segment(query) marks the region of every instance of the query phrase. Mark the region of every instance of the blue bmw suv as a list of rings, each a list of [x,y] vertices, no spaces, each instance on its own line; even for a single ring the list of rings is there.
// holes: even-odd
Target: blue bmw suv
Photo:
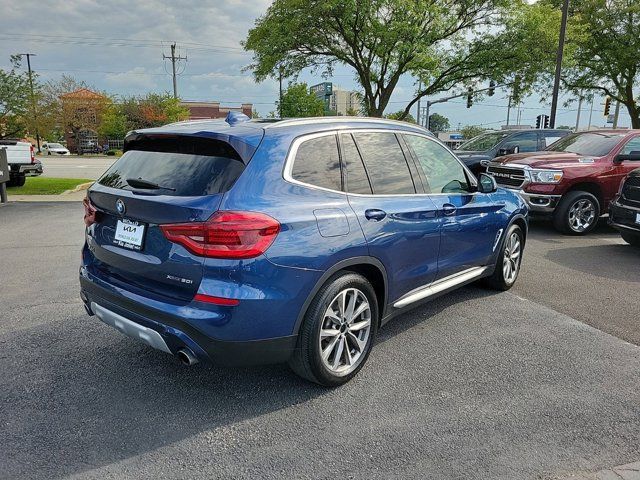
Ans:
[[[89,189],[85,204],[86,237],[80,271],[81,296],[88,314],[153,347],[177,356],[186,365],[206,360],[230,365],[287,362],[298,375],[331,387],[348,381],[363,367],[374,344],[377,330],[398,313],[468,283],[481,280],[493,289],[508,290],[518,277],[528,226],[527,207],[515,193],[497,188],[492,177],[482,174],[477,180],[466,167],[425,129],[402,122],[367,118],[328,118],[261,121],[232,114],[225,120],[190,121],[131,132],[126,138],[123,156]]]

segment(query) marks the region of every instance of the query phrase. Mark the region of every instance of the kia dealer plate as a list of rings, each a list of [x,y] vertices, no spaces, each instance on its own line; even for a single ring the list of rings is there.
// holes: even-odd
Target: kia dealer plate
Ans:
[[[140,251],[142,248],[145,230],[145,225],[139,222],[127,219],[121,219],[117,221],[116,230],[113,243],[121,247]]]

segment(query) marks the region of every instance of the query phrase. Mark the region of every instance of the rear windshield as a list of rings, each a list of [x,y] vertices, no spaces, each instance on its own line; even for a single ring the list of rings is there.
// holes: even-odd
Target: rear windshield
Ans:
[[[126,190],[142,191],[149,194],[181,196],[201,196],[225,192],[231,188],[244,169],[244,164],[227,144],[222,148],[214,142],[208,145],[203,145],[199,141],[197,146],[189,145],[189,140],[176,142],[174,138],[173,142],[136,143],[141,149],[130,149],[106,171],[98,181],[99,185]],[[168,148],[171,144],[178,148]]]
[[[565,152],[591,156],[602,156],[606,155],[624,138],[624,134],[581,133],[580,133],[566,136],[547,147],[547,150]]]

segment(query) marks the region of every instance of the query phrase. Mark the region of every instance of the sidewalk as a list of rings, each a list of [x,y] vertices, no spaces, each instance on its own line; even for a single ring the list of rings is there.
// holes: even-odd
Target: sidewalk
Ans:
[[[83,191],[72,192],[53,195],[8,195],[8,202],[71,202],[76,201],[80,202],[86,197],[86,190],[81,190]]]

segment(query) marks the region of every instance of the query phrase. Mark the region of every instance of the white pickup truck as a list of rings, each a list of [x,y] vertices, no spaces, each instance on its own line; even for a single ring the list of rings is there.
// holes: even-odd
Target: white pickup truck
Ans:
[[[0,149],[6,150],[7,154],[7,159],[10,172],[10,180],[7,185],[10,186],[20,186],[24,185],[27,176],[37,176],[42,174],[43,170],[41,162],[35,158],[35,152],[34,148],[30,143],[17,140],[10,140],[4,139],[0,141]]]

